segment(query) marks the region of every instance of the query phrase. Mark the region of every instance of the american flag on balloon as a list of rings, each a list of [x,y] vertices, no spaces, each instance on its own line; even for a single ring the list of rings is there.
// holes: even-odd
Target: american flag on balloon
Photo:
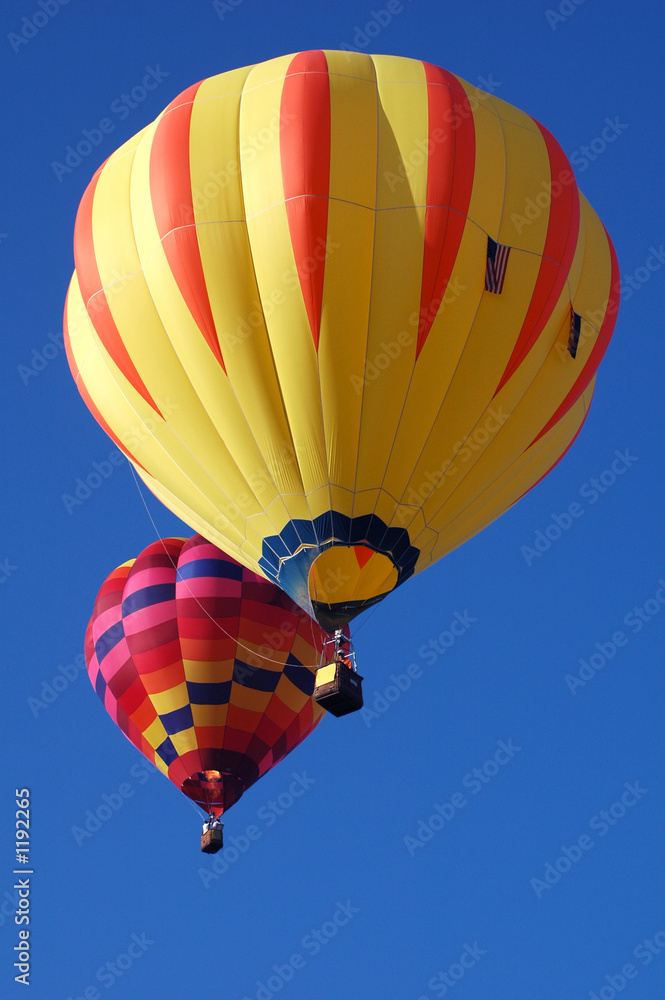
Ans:
[[[510,247],[499,244],[488,236],[485,284],[485,290],[499,295],[502,291],[509,255],[510,251]]]
[[[576,357],[581,331],[581,315],[572,310],[571,311],[571,316],[569,337],[568,344],[568,350],[573,359]]]

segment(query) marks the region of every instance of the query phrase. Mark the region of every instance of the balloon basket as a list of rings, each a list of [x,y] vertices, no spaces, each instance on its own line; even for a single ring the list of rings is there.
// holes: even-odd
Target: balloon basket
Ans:
[[[334,661],[317,669],[314,694],[314,700],[326,710],[336,717],[340,717],[358,710],[363,707],[362,682],[363,678],[356,672],[350,669],[345,665]]]
[[[222,829],[218,828],[209,830],[201,834],[201,852],[209,854],[214,854],[223,848],[223,836]]]

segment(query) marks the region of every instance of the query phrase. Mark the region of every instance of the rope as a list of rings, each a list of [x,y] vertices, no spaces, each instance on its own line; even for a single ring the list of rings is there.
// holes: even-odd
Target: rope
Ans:
[[[221,632],[236,643],[237,648],[241,649],[264,661],[277,664],[283,668],[284,662],[274,656],[265,656],[241,642],[238,636],[234,636],[223,628],[217,619],[212,616],[201,603],[197,596],[190,591],[190,596],[194,599],[201,610],[216,627]],[[133,466],[130,461],[129,466],[137,488],[145,509],[156,535],[157,539],[163,544],[164,540],[159,531],[147,504],[138,481],[137,475]],[[302,664],[309,669],[317,669],[318,665]],[[299,607],[299,626],[302,620],[302,611]],[[312,639],[314,639],[314,624],[310,617],[312,628]],[[179,581],[184,584],[189,588],[185,580]],[[163,550],[168,554],[165,545]],[[316,647],[313,640],[312,646]]]

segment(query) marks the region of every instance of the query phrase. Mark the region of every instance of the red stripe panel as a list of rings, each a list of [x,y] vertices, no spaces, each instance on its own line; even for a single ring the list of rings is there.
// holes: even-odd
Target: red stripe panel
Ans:
[[[283,731],[274,721],[263,715],[256,728],[255,735],[268,745],[271,746],[275,743]]]
[[[100,590],[95,606],[95,619],[98,620],[108,611],[116,608],[121,599],[122,591],[122,580],[121,585],[112,589]],[[117,615],[110,615],[111,619],[120,618],[119,612]]]
[[[74,236],[74,258],[81,294],[91,321],[102,343],[117,366],[133,387],[150,406],[161,416],[161,412],[145,386],[123,342],[112,315],[97,264],[94,244],[92,215],[95,191],[100,175],[99,170],[86,189],[81,200],[75,223]]]
[[[427,84],[428,108],[428,151],[427,204],[425,219],[425,241],[416,358],[421,351],[443,299],[453,269],[467,219],[475,167],[475,126],[468,98],[456,78],[450,73],[424,61]]]
[[[213,747],[221,747],[223,741],[224,729],[223,725],[215,726],[194,726],[196,743],[200,746]]]
[[[530,486],[525,491],[517,500],[520,500],[544,479],[549,475],[549,474],[564,457],[572,447],[580,433],[588,415],[588,409],[578,430],[569,444],[562,453],[558,456],[556,460],[538,480]]]
[[[64,327],[64,341],[66,354],[70,368],[75,380],[77,388],[87,407],[102,428],[122,452],[138,467],[149,475],[147,471],[118,438],[104,419],[91,397],[85,385],[75,360],[70,341],[68,327],[65,320]],[[67,306],[65,303],[65,317]]]
[[[250,621],[255,629],[259,626],[263,628],[280,628],[286,623],[295,630],[298,624],[298,617],[292,608],[287,608],[269,603],[271,595],[268,591],[267,581],[260,581],[254,584],[243,581],[241,609],[241,615]],[[248,596],[248,591],[254,587],[254,592]],[[263,590],[263,601],[260,595]]]
[[[579,193],[570,164],[559,144],[545,127],[536,122],[545,141],[550,161],[550,177],[552,186],[559,184],[560,193],[551,197],[547,234],[538,276],[527,313],[510,359],[494,394],[498,393],[526,357],[542,332],[559,298],[567,280],[579,237],[580,209]],[[565,184],[562,178],[567,175],[573,180]]]
[[[67,290],[63,313],[63,336],[66,356],[69,364],[72,375],[77,385],[79,381],[80,371],[75,359],[70,340],[68,322],[68,305],[71,288],[71,281]]]
[[[221,595],[210,595],[200,593],[200,580],[194,580],[187,578],[181,581],[184,585],[177,591],[178,611],[181,631],[191,638],[204,638],[209,635],[219,635],[219,629],[212,631],[210,627],[210,619],[224,620],[228,619],[237,621],[240,613],[241,603],[239,598],[229,597],[225,598]],[[192,582],[199,584],[195,591],[192,595]],[[187,593],[187,597],[180,597],[180,591]]]
[[[169,570],[174,570],[178,563],[178,557],[184,544],[182,539],[166,539],[154,542],[143,551],[137,561],[137,573],[146,569],[161,568],[165,567]]]
[[[247,747],[246,754],[259,766],[266,756],[271,752],[271,748],[265,743],[254,733]]]
[[[154,133],[150,155],[150,184],[153,212],[164,251],[178,288],[204,338],[221,367],[226,371],[223,360],[209,299],[198,242],[196,226],[191,223],[194,218],[189,149],[190,127],[193,103],[200,82],[183,91],[167,108]]]
[[[183,664],[178,652],[176,652],[176,659],[171,663],[156,670],[149,673],[141,672],[141,679],[148,695],[151,696],[169,691],[177,687],[185,680],[184,673]]]
[[[101,427],[116,445],[121,452],[138,468],[143,470],[150,477],[149,472],[135,456],[131,452],[128,448],[117,436],[102,416],[89,393],[81,378],[77,384],[78,390],[90,412],[97,421]]]
[[[187,779],[190,775],[202,770],[200,758],[198,754],[198,750],[190,750],[183,756],[174,760],[170,765],[168,771],[168,778],[178,786]]]
[[[171,538],[159,539],[152,543],[143,550],[135,560],[132,569],[135,567],[134,575],[142,570],[152,566],[167,566],[174,570],[176,569],[182,549],[186,543],[186,539],[169,537]]]
[[[280,151],[286,209],[295,260],[315,346],[318,351],[325,267],[325,262],[317,262],[313,252],[327,241],[328,206],[330,175],[331,126],[330,85],[327,61],[323,51],[300,52],[291,62],[285,78],[281,103],[281,117],[285,124],[280,127]]]
[[[118,701],[128,716],[133,716],[144,702],[148,703],[145,688],[140,677],[137,675],[135,679],[129,687],[118,697],[114,691],[110,680],[108,689]],[[136,674],[136,668],[132,662],[132,668]]]
[[[96,682],[99,671],[99,664],[95,652],[93,633],[93,621],[92,617],[87,626],[84,641],[84,654],[91,683],[95,687]]]
[[[203,558],[219,558],[220,554],[220,550],[200,536],[196,535],[186,541],[182,549],[179,560],[179,565],[184,565],[190,562]]]
[[[129,650],[139,675],[150,673],[169,667],[175,663],[179,664],[180,683],[184,680],[184,670],[181,659],[175,596],[168,600],[144,607],[123,617],[123,623]],[[177,557],[185,542],[181,538],[155,541],[137,557],[128,575],[123,594],[123,599],[156,583],[163,584],[167,573],[170,582],[175,584]],[[164,621],[164,610],[169,612],[169,617]]]
[[[95,602],[93,613],[89,627],[91,628],[94,621],[101,615],[111,608],[116,606],[121,602],[124,585],[130,570],[132,566],[120,566],[113,571],[108,577],[100,589]],[[117,617],[120,617],[119,611]]]
[[[120,701],[124,694],[128,692],[138,677],[135,666],[131,658],[129,656],[122,665],[114,671],[113,675],[108,677],[108,686],[115,698]],[[137,707],[139,701],[130,709],[124,706],[128,712]],[[145,692],[143,692],[141,697],[145,697]]]
[[[239,754],[245,754],[253,734],[248,731],[240,730],[233,728],[227,717],[225,732],[223,749],[229,751]],[[231,715],[231,705],[229,708],[229,715]]]
[[[131,720],[140,732],[142,736],[158,717],[156,710],[150,701],[146,696],[137,709],[133,711]]]
[[[120,566],[111,573],[99,590],[87,628],[85,640],[85,654],[89,669],[94,666],[95,672],[95,678],[99,668],[95,651],[95,642],[107,629],[120,620],[121,616],[120,608],[124,583],[130,570],[130,566]],[[104,624],[100,627],[99,620],[104,617]]]
[[[614,247],[606,232],[611,259],[610,294],[603,321],[598,336],[588,359],[574,384],[557,410],[531,443],[530,447],[552,428],[570,409],[586,389],[597,370],[611,339],[615,324],[618,311],[620,282],[618,261]]]

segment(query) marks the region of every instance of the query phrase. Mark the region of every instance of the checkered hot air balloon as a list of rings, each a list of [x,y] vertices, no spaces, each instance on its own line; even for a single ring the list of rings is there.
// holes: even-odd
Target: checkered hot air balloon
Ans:
[[[238,800],[243,792],[295,748],[315,727],[324,713],[312,697],[325,632],[283,592],[197,535],[189,540],[170,538],[155,543],[111,573],[99,591],[86,635],[86,658],[90,679],[107,712],[133,744],[182,791],[209,814],[220,815]]]
[[[178,95],[158,118],[113,153],[94,176],[81,202],[75,229],[75,268],[64,314],[69,364],[88,407],[156,495],[183,520],[251,569],[272,580],[331,631],[490,524],[553,468],[576,438],[590,406],[598,366],[611,337],[618,308],[619,273],[613,247],[600,220],[578,189],[570,164],[553,135],[529,115],[432,64],[412,59],[335,51],[308,51],[210,77]],[[580,316],[580,336],[568,351],[573,316]]]

